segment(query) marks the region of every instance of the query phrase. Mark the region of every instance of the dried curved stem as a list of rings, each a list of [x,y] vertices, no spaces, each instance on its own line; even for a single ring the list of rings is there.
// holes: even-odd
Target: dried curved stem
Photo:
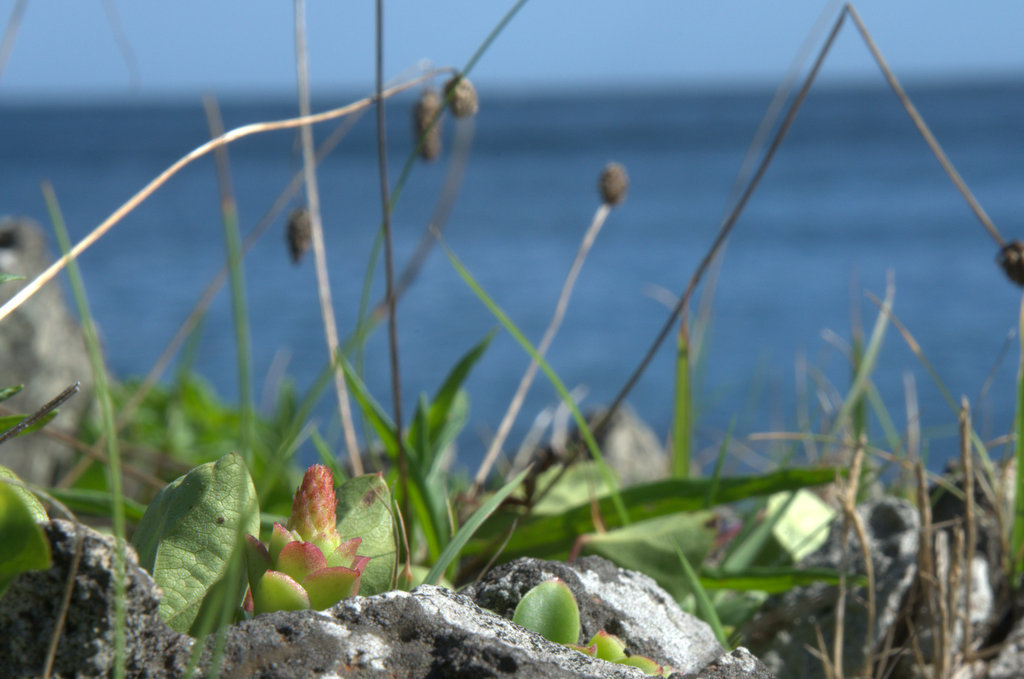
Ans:
[[[551,320],[537,348],[538,355],[544,357],[559,328],[564,316],[570,296],[583,263],[604,223],[611,210],[611,204],[603,203],[598,209],[579,247],[575,258],[565,280]],[[475,477],[471,495],[475,496],[479,492],[507,437],[535,376],[539,365],[536,359],[532,359],[519,384]]]
[[[316,114],[275,121],[248,124],[234,129],[195,148],[170,166],[134,195],[60,258],[0,307],[0,320],[4,319],[53,279],[72,260],[79,256],[184,167],[220,147],[251,135],[273,131],[296,128],[339,118],[367,108],[373,103],[374,98],[369,97],[344,106]],[[435,75],[431,72],[388,89],[380,95],[386,97],[411,88]]]

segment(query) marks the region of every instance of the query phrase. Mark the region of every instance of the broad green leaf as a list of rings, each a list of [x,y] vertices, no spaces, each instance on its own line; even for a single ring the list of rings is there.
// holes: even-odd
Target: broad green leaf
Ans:
[[[135,532],[132,542],[138,553],[140,565],[149,570],[165,594],[159,608],[162,617],[175,631],[188,632],[211,589],[224,577],[240,537],[245,534],[259,535],[259,511],[254,485],[242,459],[237,453],[230,453],[213,462],[201,465],[167,485],[152,501]],[[233,587],[232,606],[241,600],[245,585],[244,571],[238,568],[239,576]]]
[[[0,481],[0,538],[4,546],[0,553],[0,597],[17,576],[26,571],[48,569],[52,563],[49,542],[34,515],[34,511],[21,492],[10,483]]]
[[[689,513],[680,513],[644,520],[607,532],[587,535],[581,538],[583,554],[598,554],[622,567],[643,572],[651,577],[679,602],[692,591],[681,571],[676,546],[681,545],[688,561],[695,563],[701,563],[712,547],[716,533],[716,515],[708,510]]]
[[[43,506],[32,492],[21,485],[13,484],[4,484],[9,486],[12,491],[20,496],[23,504],[28,510],[36,522],[44,522],[50,520]],[[0,465],[0,480],[9,479],[20,482],[22,481],[12,470],[5,466]]]
[[[357,553],[370,559],[362,575],[359,594],[367,596],[391,590],[397,555],[396,537],[394,527],[391,494],[381,474],[377,473],[355,477],[341,485],[337,492],[339,521],[337,527],[342,540],[358,537],[362,540]]]
[[[830,469],[812,470],[791,469],[760,476],[725,478],[714,481],[707,479],[673,479],[635,485],[620,491],[622,500],[629,508],[630,515],[635,521],[680,512],[696,511],[704,508],[709,489],[714,483],[717,487],[711,500],[713,505],[721,504],[779,492],[828,483],[835,479],[835,471]],[[503,562],[522,556],[542,558],[566,558],[573,542],[577,537],[594,531],[591,502],[585,502],[554,516],[530,516],[520,521],[501,556]],[[480,532],[480,538],[467,547],[467,553],[479,553],[504,538],[518,513],[504,512],[490,519]],[[613,529],[622,525],[611,499],[605,494],[596,503],[606,528]]]
[[[40,418],[30,426],[17,434],[20,436],[35,432],[39,430],[55,418],[58,414],[58,410],[53,410]],[[0,416],[0,434],[15,427],[25,419],[26,415],[10,415],[8,416]]]
[[[0,388],[0,401],[5,400],[17,394],[23,389],[24,385],[15,385],[10,387]]]

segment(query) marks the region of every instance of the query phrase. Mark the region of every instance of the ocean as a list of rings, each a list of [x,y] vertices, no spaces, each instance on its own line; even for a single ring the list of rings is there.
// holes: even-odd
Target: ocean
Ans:
[[[813,429],[850,383],[850,365],[843,348],[857,324],[869,335],[878,313],[866,292],[882,297],[890,274],[895,284],[895,314],[920,345],[949,393],[971,399],[976,427],[986,441],[1008,433],[1013,418],[1020,292],[994,264],[998,249],[959,196],[890,90],[872,86],[832,86],[813,89],[765,176],[737,223],[719,266],[701,289],[710,301],[711,322],[696,373],[697,449],[707,465],[731,426],[734,442],[727,469],[761,468],[772,448],[751,434],[798,430],[806,409]],[[445,229],[446,243],[528,337],[539,342],[583,233],[599,204],[596,180],[608,160],[624,164],[631,182],[627,200],[613,210],[585,265],[548,360],[568,387],[581,389],[583,408],[609,403],[639,361],[718,230],[740,165],[773,93],[768,90],[702,91],[674,90],[517,95],[482,92],[463,181]],[[39,181],[53,182],[73,239],[78,240],[167,166],[209,137],[201,101],[74,104],[0,103],[0,214],[27,215],[47,224]],[[209,156],[184,169],[82,257],[83,274],[110,368],[119,377],[145,374],[225,258],[214,162]],[[1024,81],[908,86],[908,92],[957,168],[1007,240],[1020,235],[1024,178]],[[324,365],[326,354],[310,255],[297,267],[287,257],[281,216],[245,259],[257,402],[266,409],[281,369],[305,390]],[[343,337],[352,331],[380,213],[374,117],[367,114],[321,166],[319,183],[336,316]],[[397,310],[405,416],[421,393],[432,393],[461,355],[498,325],[436,247]],[[872,381],[897,433],[907,433],[907,385],[913,385],[929,467],[937,468],[957,453],[956,417],[931,376],[894,328],[889,327]],[[530,359],[508,334],[500,331],[467,383],[471,419],[459,442],[459,465],[474,470]],[[277,132],[241,140],[228,147],[242,230],[251,230],[300,165],[295,132]],[[397,269],[402,269],[435,211],[457,133],[446,121],[446,154],[435,164],[416,163],[400,196],[393,218]],[[205,321],[194,367],[227,399],[238,398],[230,301],[222,290]],[[627,401],[664,438],[671,422],[674,342],[669,339]],[[411,149],[411,97],[388,102],[389,167],[392,186]],[[222,101],[226,127],[288,117],[296,110],[290,101]],[[366,346],[366,381],[380,403],[391,403],[386,329],[381,325]],[[539,375],[506,447],[515,450],[538,413],[558,402],[555,390]],[[340,441],[330,392],[316,414],[329,440]],[[383,293],[383,262],[377,262],[372,297]],[[341,96],[316,101],[318,111],[353,100]],[[879,447],[887,448],[878,420],[870,430]],[[316,127],[318,141],[326,137],[333,123]]]

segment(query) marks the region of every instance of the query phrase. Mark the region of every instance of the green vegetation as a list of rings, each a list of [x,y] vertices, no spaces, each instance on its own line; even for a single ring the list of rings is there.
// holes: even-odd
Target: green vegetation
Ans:
[[[359,364],[365,341],[385,316],[393,328],[398,286],[379,312],[365,304],[350,340],[332,354],[318,380],[302,394],[287,380],[280,386],[272,414],[260,416],[252,406],[246,299],[241,272],[244,251],[227,180],[227,156],[222,156],[223,213],[241,397],[239,405],[223,402],[189,367],[187,345],[177,375],[166,382],[106,382],[83,283],[72,256],[67,265],[81,318],[86,328],[101,416],[75,433],[83,452],[63,483],[40,494],[42,504],[16,480],[0,483],[0,532],[8,548],[0,562],[0,589],[22,571],[48,567],[49,556],[37,522],[54,501],[130,540],[167,595],[160,611],[173,628],[199,635],[216,631],[240,616],[247,584],[257,611],[320,605],[358,589],[365,594],[427,582],[462,585],[493,564],[524,556],[558,559],[598,553],[622,566],[647,572],[687,609],[710,621],[723,643],[742,641],[738,630],[766,596],[814,581],[842,582],[839,572],[797,569],[797,561],[820,543],[833,516],[851,516],[855,502],[890,468],[924,474],[920,458],[893,425],[872,378],[886,329],[894,324],[944,390],[911,334],[893,317],[891,288],[883,301],[869,337],[852,341],[850,387],[819,434],[808,427],[771,448],[779,468],[752,476],[722,477],[722,461],[731,454],[731,434],[725,437],[712,475],[694,474],[692,450],[697,396],[693,376],[707,352],[693,338],[704,335],[710,316],[690,313],[689,300],[770,161],[816,72],[816,65],[697,270],[659,337],[613,405],[619,405],[665,336],[678,324],[671,455],[664,479],[623,488],[601,452],[597,435],[607,420],[588,422],[540,348],[534,346],[443,241],[441,223],[430,224],[424,236],[439,241],[452,268],[549,380],[574,418],[583,442],[567,460],[515,469],[509,482],[473,484],[446,466],[446,453],[467,424],[470,399],[464,381],[486,354],[493,332],[468,349],[429,398],[423,395],[406,422],[365,385]],[[293,454],[304,441],[311,441],[338,483],[338,508],[329,526],[307,534],[294,527],[294,491],[304,473]],[[366,427],[356,450],[334,451],[310,422],[312,409],[324,400],[332,382],[341,414],[352,404]],[[1006,569],[1019,574],[1024,531],[1024,367],[1018,396],[1016,504],[1014,516],[1002,517],[1009,544]],[[243,135],[228,133],[179,161],[95,230],[98,238],[186,163]],[[380,240],[390,247],[387,219],[429,134],[445,113],[439,108],[433,121],[423,124],[394,190],[385,199]],[[986,482],[998,486],[997,471],[977,433],[968,427],[962,435],[967,457],[977,456]],[[807,469],[791,463],[797,442],[823,446],[823,463]],[[202,578],[174,580],[175,566],[195,552],[211,571]],[[62,249],[76,256],[85,248],[68,244],[53,189],[45,190]],[[463,82],[485,49],[524,3],[518,2],[457,76]],[[330,567],[357,574],[322,586],[314,575]],[[373,105],[367,99],[325,115],[323,119],[349,117]],[[824,486],[846,499],[832,508],[810,490]],[[292,120],[246,129],[245,135],[309,123]],[[23,416],[0,417],[0,436],[21,426]],[[450,72],[446,69],[414,78],[379,97]],[[35,432],[53,415],[47,410],[18,434]],[[195,545],[196,534],[218,535],[205,552]],[[366,264],[366,281],[371,280],[379,260],[379,246]],[[881,438],[873,440],[868,423],[880,422]],[[446,106],[463,87],[445,88]],[[18,388],[1,384],[0,401]],[[397,386],[398,356],[393,352],[391,365]],[[726,524],[724,504],[739,520]],[[542,605],[533,618],[550,621]],[[608,640],[596,639],[598,656]],[[559,641],[573,635],[556,630]]]

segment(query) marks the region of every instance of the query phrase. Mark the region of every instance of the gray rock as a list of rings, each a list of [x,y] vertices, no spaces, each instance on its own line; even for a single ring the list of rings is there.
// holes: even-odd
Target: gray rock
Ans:
[[[707,624],[681,610],[673,599],[648,576],[620,568],[600,557],[588,556],[570,563],[556,562],[525,558],[495,567],[482,580],[462,591],[480,605],[510,619],[521,597],[536,584],[557,577],[565,582],[573,593],[580,608],[582,633],[580,641],[585,642],[602,629],[623,639],[629,652],[647,656],[680,672],[695,672],[717,658],[724,652]]]
[[[53,520],[43,526],[52,546],[53,567],[47,571],[27,572],[16,579],[0,601],[0,666],[5,677],[41,677],[63,598],[75,549],[76,524],[61,520]],[[76,570],[70,605],[58,646],[53,671],[56,677],[107,677],[113,673],[115,615],[113,589],[115,539],[81,526],[83,539],[81,559]],[[135,552],[129,547],[126,551],[126,607],[127,615],[125,661],[128,677],[155,678],[182,676],[192,639],[171,630],[157,614],[161,592],[147,572],[138,566]]]
[[[479,607],[468,598],[442,588],[422,585],[411,593],[397,591],[371,597],[353,597],[322,613],[309,611],[263,615],[235,626],[228,632],[223,677],[273,677],[281,679],[339,676],[384,677],[481,677],[539,679],[550,677],[641,679],[646,676],[640,670],[599,660],[549,641]]]
[[[352,597],[325,611],[276,612],[230,626],[225,632],[218,676],[275,678],[404,677],[412,679],[436,677],[643,679],[641,670],[600,660],[551,642],[474,603],[470,597],[434,586],[422,586],[410,593],[396,591],[370,597]],[[532,578],[553,574],[573,583],[589,629],[604,628],[625,637],[629,650],[654,657],[692,674],[676,673],[676,679],[771,678],[762,665],[743,648],[724,656],[705,625],[685,615],[648,577],[622,570],[595,556],[571,565],[527,560],[503,568],[505,575],[474,586],[472,593],[514,608],[514,594]],[[0,667],[5,678],[35,677],[41,675],[75,549],[76,524],[53,520],[44,526],[53,546],[54,566],[49,571],[24,573],[15,580],[0,601]],[[83,539],[81,561],[75,571],[74,586],[53,669],[53,677],[109,677],[114,667],[113,539],[79,525]],[[127,618],[125,664],[128,678],[167,679],[183,676],[195,640],[168,627],[158,616],[160,590],[127,549]],[[198,676],[211,676],[215,637],[208,639],[201,650]]]
[[[92,375],[81,329],[68,310],[59,283],[52,281],[0,323],[0,388],[23,383],[24,388],[18,395],[0,404],[23,414],[33,412],[75,381],[81,382],[82,387],[77,395],[63,405],[51,426],[75,432],[90,403]],[[0,304],[5,303],[51,263],[42,229],[32,219],[0,219],[0,272],[25,276],[25,280],[0,284]],[[51,486],[70,464],[73,451],[66,445],[37,433],[9,440],[0,446],[0,463],[11,468],[25,481]]]
[[[906,595],[916,578],[920,521],[917,510],[907,502],[893,498],[882,498],[864,503],[856,509],[864,523],[875,576],[876,621],[873,630],[866,630],[866,597],[863,588],[848,587],[845,605],[843,657],[846,676],[852,676],[864,665],[866,641],[873,648],[880,648],[887,633],[897,620]],[[786,676],[813,678],[825,677],[822,662],[806,650],[819,648],[818,630],[830,655],[833,647],[838,587],[817,583],[770,598],[744,632],[751,649],[774,673]],[[865,574],[861,545],[852,528],[848,531],[848,553],[843,557],[841,542],[842,520],[838,519],[833,525],[828,541],[801,564],[810,567],[845,568],[848,573]]]
[[[767,667],[746,648],[740,647],[730,653],[724,654],[697,673],[685,675],[677,674],[672,675],[669,679],[774,679],[774,676]]]

